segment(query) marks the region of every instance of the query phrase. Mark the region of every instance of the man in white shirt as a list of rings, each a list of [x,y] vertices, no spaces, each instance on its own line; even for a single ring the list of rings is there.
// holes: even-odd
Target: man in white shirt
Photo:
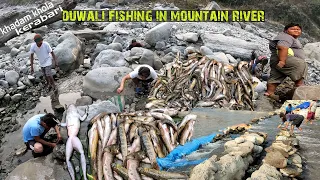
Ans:
[[[134,69],[135,70],[124,76],[121,82],[120,86],[117,90],[117,91],[119,94],[123,91],[126,80],[131,79],[133,79],[132,80],[136,86],[135,91],[139,94],[147,93],[149,89],[149,85],[152,81],[157,79],[158,78],[157,74],[153,68],[151,66],[144,64],[145,65],[140,65]]]
[[[54,59],[56,69],[58,67],[58,63],[57,62],[56,57],[50,46],[47,42],[43,42],[43,38],[38,34],[37,33],[34,37],[34,40],[36,42],[32,44],[30,49],[31,57],[30,55],[31,63],[31,72],[33,75],[34,71],[33,66],[34,58],[34,54],[35,52],[37,56],[39,61],[40,66],[45,77],[47,82],[47,85],[46,85],[49,91],[52,87],[54,91],[56,87],[55,86],[54,80],[51,72],[52,62],[52,57]]]

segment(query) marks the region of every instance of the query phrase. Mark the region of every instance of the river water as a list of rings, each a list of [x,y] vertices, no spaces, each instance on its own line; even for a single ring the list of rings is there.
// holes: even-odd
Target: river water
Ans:
[[[244,123],[249,123],[252,118],[258,118],[268,114],[263,112],[232,111],[217,109],[204,109],[195,109],[191,112],[198,115],[193,138],[208,135],[214,133],[219,133],[220,130],[232,125]],[[303,130],[301,132],[295,129],[294,132],[299,140],[300,142],[300,147],[299,152],[303,160],[303,172],[299,179],[308,180],[318,180],[320,176],[320,138],[319,134],[320,128],[320,122],[316,122],[311,125],[305,125],[304,122],[301,126]],[[195,159],[208,158],[215,154],[219,157],[223,155],[224,148],[223,146],[226,141],[233,139],[238,136],[233,134],[230,138],[221,140],[214,143],[210,143],[203,146],[197,151],[185,157],[184,159],[194,160]],[[249,131],[254,132],[264,132],[268,134],[266,147],[270,146],[275,139],[276,134],[279,132],[278,126],[280,122],[280,118],[277,116],[273,116],[257,123],[252,126]],[[191,168],[196,165],[191,165],[182,167],[169,169],[168,171],[176,171],[188,174]],[[266,153],[263,151],[261,159],[258,163],[260,163]]]

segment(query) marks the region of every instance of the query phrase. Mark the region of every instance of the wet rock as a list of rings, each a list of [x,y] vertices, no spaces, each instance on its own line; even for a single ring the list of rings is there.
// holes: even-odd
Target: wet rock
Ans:
[[[277,168],[285,168],[287,165],[287,159],[278,151],[271,151],[273,152],[268,152],[264,160],[263,161],[268,164]]]
[[[218,156],[214,155],[212,157],[202,163],[198,165],[193,168],[190,174],[190,180],[208,179],[212,178],[214,175],[216,171],[217,173],[218,168],[216,163],[215,162],[217,161],[217,157]]]
[[[295,147],[299,147],[299,140],[297,138],[293,138],[291,144],[292,145]]]
[[[298,154],[294,154],[292,155],[287,159],[293,163],[291,164],[300,164],[301,166],[302,162],[301,156],[298,155]]]
[[[320,90],[320,85],[316,85],[312,86],[303,86],[297,87],[292,98],[292,100],[300,100],[315,99],[319,99],[319,95],[318,93]]]
[[[263,151],[263,147],[255,145],[254,146],[253,151],[255,154],[259,154]]]
[[[271,179],[276,180],[281,180],[282,178],[282,176],[280,172],[274,167],[269,165],[270,164],[263,163],[261,167],[256,171],[252,173],[251,178],[253,180],[267,180]]]
[[[93,101],[91,97],[89,96],[82,96],[81,98],[77,99],[75,104],[76,106],[80,106],[91,105]]]
[[[114,96],[119,94],[115,91],[119,88],[121,80],[124,76],[132,71],[132,69],[125,67],[102,67],[100,68],[94,69],[88,72],[84,78],[83,85],[83,90],[84,94],[88,95],[94,98],[103,100],[108,98],[109,97]],[[123,92],[122,91],[122,95],[132,95],[136,92],[134,92],[133,84],[130,80],[125,86],[125,88]]]
[[[77,69],[80,65],[81,64],[83,64],[84,55],[83,52],[83,43],[71,32],[65,32],[58,40],[59,44],[58,45],[54,50],[54,52],[58,61],[59,67],[62,71],[67,72],[71,70]]]
[[[52,159],[52,155],[50,154],[49,156],[31,159],[28,161],[19,165],[7,176],[6,180],[27,179],[39,179],[64,180],[70,180],[70,176],[67,170],[68,169],[65,169],[58,163]]]
[[[15,71],[13,70],[11,70],[5,73],[5,79],[11,86],[17,84],[19,78],[19,74]]]
[[[123,55],[121,52],[110,49],[108,49],[100,52],[98,56],[96,57],[95,62],[92,68],[95,69],[101,67],[119,67],[128,66],[128,64],[125,60]]]
[[[295,177],[299,176],[300,174],[301,176],[302,170],[303,169],[296,167],[298,166],[291,165],[289,166],[288,166],[285,168],[281,168],[280,171],[284,176]]]
[[[20,101],[21,101],[22,97],[22,94],[16,94],[12,96],[11,99],[12,101],[16,103]]]
[[[156,42],[160,41],[167,40],[171,35],[172,24],[168,22],[166,22],[158,25],[149,30],[145,35],[145,42],[152,46],[155,46],[156,44]]]
[[[64,161],[66,160],[65,156],[66,148],[65,144],[57,144],[55,148],[53,150],[52,154],[53,158],[58,159]]]

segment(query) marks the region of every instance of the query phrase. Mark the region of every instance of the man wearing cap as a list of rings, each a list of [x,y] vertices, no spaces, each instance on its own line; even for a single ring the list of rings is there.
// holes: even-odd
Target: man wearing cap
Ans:
[[[60,140],[62,139],[61,136],[58,125],[60,123],[55,116],[51,113],[46,113],[48,114],[39,114],[32,117],[27,121],[23,128],[23,139],[26,145],[28,150],[32,150],[33,157],[37,157],[44,156],[52,152],[53,149]],[[54,128],[57,134],[57,142],[55,143],[50,142],[44,139],[45,134],[52,128]]]
[[[43,42],[43,38],[38,34],[37,33],[34,37],[34,40],[36,42],[32,44],[30,49],[31,57],[30,55],[31,63],[31,72],[33,75],[34,71],[33,66],[34,58],[34,54],[35,52],[37,56],[39,61],[40,66],[45,77],[46,78],[48,90],[50,90],[52,87],[55,91],[55,85],[53,77],[51,71],[52,63],[52,59],[53,59],[55,63],[55,67],[58,68],[58,64],[56,58],[56,57],[50,46],[47,42]]]

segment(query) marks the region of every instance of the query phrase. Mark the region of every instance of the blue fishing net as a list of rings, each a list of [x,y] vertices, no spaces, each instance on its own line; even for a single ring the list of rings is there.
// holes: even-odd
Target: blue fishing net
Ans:
[[[216,135],[216,133],[206,136],[194,139],[192,141],[188,142],[182,146],[180,145],[178,146],[165,157],[163,158],[157,158],[157,162],[161,170],[162,169],[167,169],[176,167],[180,167],[190,165],[194,165],[198,164],[202,162],[207,159],[192,160],[190,161],[181,158],[199,149],[200,146],[208,143],[211,142]]]

